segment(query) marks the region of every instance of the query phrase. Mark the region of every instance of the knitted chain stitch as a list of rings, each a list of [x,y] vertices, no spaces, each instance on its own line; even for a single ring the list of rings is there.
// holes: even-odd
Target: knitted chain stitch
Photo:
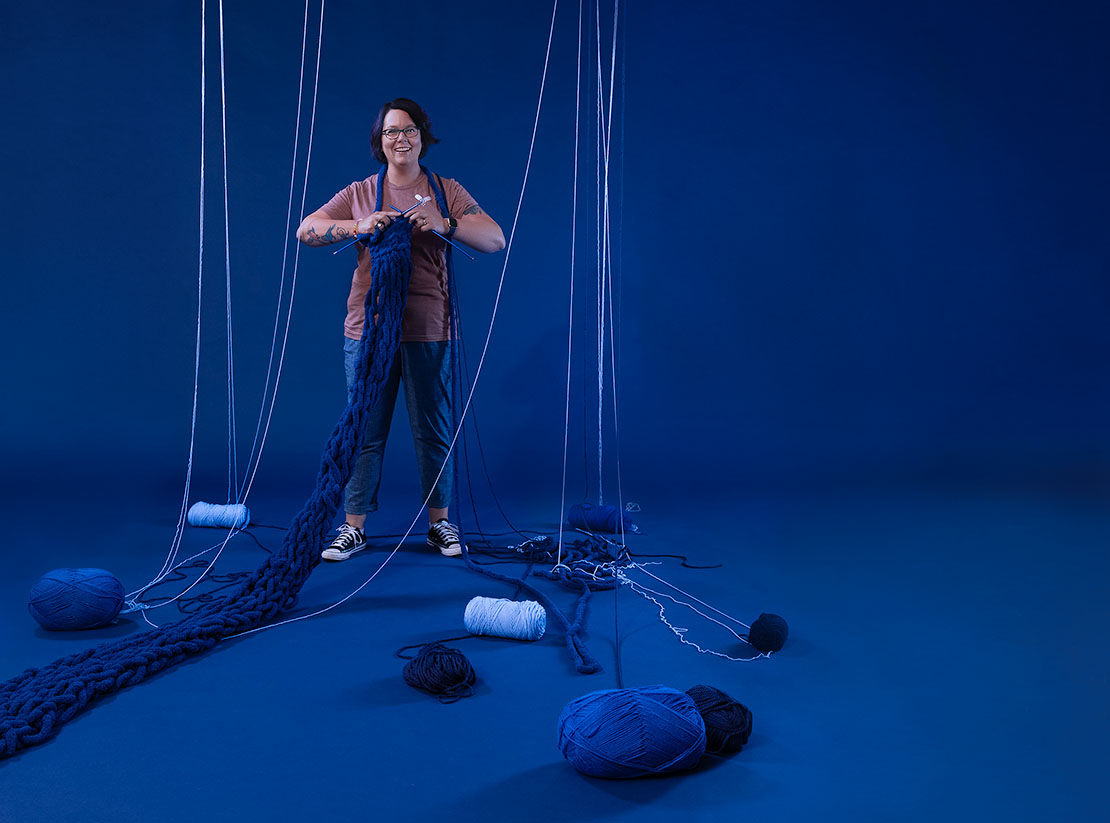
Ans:
[[[101,698],[132,685],[213,647],[220,640],[256,628],[291,606],[319,559],[324,540],[339,506],[342,493],[360,449],[366,416],[376,403],[397,350],[411,271],[411,223],[401,218],[363,241],[375,248],[372,263],[373,281],[365,300],[366,316],[354,390],[323,452],[315,489],[292,523],[281,547],[234,594],[179,621],[117,642],[104,644],[60,659],[40,668],[31,668],[0,686],[0,760],[53,737],[61,726]],[[384,166],[378,176],[378,209],[384,181]]]

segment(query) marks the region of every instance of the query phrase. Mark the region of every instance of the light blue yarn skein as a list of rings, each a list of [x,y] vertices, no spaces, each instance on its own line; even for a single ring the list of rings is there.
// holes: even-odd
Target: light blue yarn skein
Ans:
[[[706,751],[706,733],[703,720],[692,698],[686,694],[662,685],[632,689],[612,689],[592,692],[567,704],[560,715],[558,727],[559,747],[565,758],[581,773],[597,778],[632,778],[683,771],[694,768]]]
[[[42,627],[48,630],[80,630],[100,627],[114,620],[122,608],[125,592],[119,580],[109,572],[96,568],[63,568],[47,572],[31,588],[28,605],[29,612]]]
[[[200,527],[243,528],[250,523],[250,512],[245,504],[213,504],[197,501],[188,509],[187,518],[190,525]]]
[[[464,625],[471,634],[502,637],[521,640],[539,640],[546,630],[546,612],[542,605],[534,601],[513,601],[502,598],[491,598],[476,596],[467,604],[464,614]]]

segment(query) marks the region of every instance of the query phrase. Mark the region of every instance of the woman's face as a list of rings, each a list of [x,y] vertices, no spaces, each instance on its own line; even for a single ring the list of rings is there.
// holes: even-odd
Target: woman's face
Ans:
[[[400,109],[391,109],[385,116],[382,129],[382,149],[389,165],[403,167],[419,163],[421,148],[421,135],[418,129],[412,136],[405,134],[403,130],[415,128],[415,124],[408,113]],[[398,129],[402,130],[395,138],[390,138],[387,132],[391,129]]]

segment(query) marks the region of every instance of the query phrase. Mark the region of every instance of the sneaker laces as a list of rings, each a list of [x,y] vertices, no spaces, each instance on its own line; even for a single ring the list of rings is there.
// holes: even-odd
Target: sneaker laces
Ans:
[[[444,519],[431,525],[430,530],[435,533],[436,537],[445,543],[461,543],[457,528],[452,524]]]
[[[339,534],[333,542],[333,546],[338,544],[344,548],[348,548],[352,545],[360,541],[360,530],[352,525],[345,523],[336,529]]]

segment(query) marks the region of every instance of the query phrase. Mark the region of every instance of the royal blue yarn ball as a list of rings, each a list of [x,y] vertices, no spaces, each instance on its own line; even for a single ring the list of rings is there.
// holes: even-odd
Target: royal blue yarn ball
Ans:
[[[662,685],[632,689],[616,689],[595,691],[568,703],[561,713],[558,726],[559,748],[566,759],[581,773],[598,778],[629,778],[683,771],[696,767],[706,749],[706,733],[702,719],[693,700],[686,694]]]
[[[105,570],[94,568],[69,569],[63,568],[46,573],[32,587],[27,608],[38,623],[48,630],[76,630],[100,627],[114,620],[121,610],[125,594],[123,586],[115,576]]]
[[[756,621],[750,627],[748,638],[750,644],[761,652],[778,652],[783,648],[788,636],[788,629],[786,621],[778,615],[762,613]]]

